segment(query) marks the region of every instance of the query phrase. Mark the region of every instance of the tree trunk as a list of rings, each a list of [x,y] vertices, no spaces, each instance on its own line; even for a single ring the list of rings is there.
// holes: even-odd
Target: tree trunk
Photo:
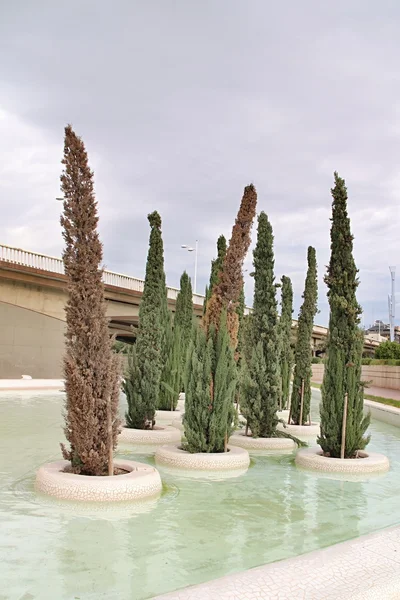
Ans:
[[[114,476],[113,451],[113,443],[112,426],[111,403],[111,398],[109,398],[107,402],[107,417],[108,439],[108,476]]]
[[[304,379],[302,379],[301,391],[301,395],[300,412],[299,424],[301,427],[302,423],[303,413],[304,395]]]
[[[340,459],[344,459],[345,454],[346,432],[347,419],[348,399],[348,395],[346,392],[344,402],[343,418],[342,425],[342,433],[341,448]]]

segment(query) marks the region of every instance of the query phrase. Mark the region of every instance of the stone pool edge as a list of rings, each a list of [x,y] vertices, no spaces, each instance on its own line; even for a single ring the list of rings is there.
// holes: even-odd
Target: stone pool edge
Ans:
[[[64,379],[20,379],[0,379],[0,392],[8,392],[13,391],[17,392],[22,391],[34,391],[38,392],[43,391],[43,392],[50,391],[60,391],[64,390]]]
[[[389,405],[382,404],[371,400],[364,399],[364,413],[371,412],[371,417],[376,420],[393,426],[400,427],[400,409],[396,407]],[[312,388],[312,391],[315,391],[321,394],[321,390],[318,388]]]
[[[305,597],[309,600],[358,600],[362,598],[385,600],[393,597],[394,592],[400,594],[400,526],[398,525],[305,554],[251,569],[162,595],[156,596],[151,600],[231,600],[259,600],[264,597],[273,600],[281,600]]]

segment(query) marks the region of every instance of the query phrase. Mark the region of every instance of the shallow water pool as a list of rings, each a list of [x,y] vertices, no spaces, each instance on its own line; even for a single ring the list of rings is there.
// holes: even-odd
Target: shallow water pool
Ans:
[[[35,472],[40,464],[60,458],[63,393],[12,393],[2,392],[0,396],[0,600],[106,600],[139,600],[213,578],[313,550],[400,523],[400,430],[376,421],[371,426],[372,440],[369,448],[390,456],[391,472],[364,482],[335,481],[297,470],[292,455],[254,456],[251,467],[245,475],[224,481],[195,480],[160,470],[164,484],[163,496],[156,502],[146,502],[139,506],[125,505],[104,509],[94,506],[71,505],[37,496],[33,490]],[[153,464],[152,454],[134,453],[125,445],[119,455]],[[314,392],[313,417],[317,416],[318,394]]]

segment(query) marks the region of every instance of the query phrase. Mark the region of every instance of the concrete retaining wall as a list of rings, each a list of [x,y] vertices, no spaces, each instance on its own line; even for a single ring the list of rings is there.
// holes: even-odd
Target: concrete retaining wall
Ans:
[[[381,365],[362,365],[362,380],[370,382],[370,386],[400,390],[400,367]],[[317,383],[321,383],[323,378],[324,368],[324,364],[312,364],[313,377],[313,381]]]
[[[62,378],[62,360],[64,349],[64,343],[65,323],[59,319],[24,308],[0,302],[0,378],[19,378],[23,375],[29,375],[34,378],[41,379]]]

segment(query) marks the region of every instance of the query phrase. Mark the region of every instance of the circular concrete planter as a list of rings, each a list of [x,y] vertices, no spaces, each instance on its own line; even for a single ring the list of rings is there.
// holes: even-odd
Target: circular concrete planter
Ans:
[[[322,455],[322,451],[320,447],[310,448],[300,449],[296,455],[295,462],[298,467],[323,473],[330,473],[352,475],[359,475],[383,473],[388,471],[390,466],[388,458],[382,454],[374,453],[368,453],[364,451],[359,452],[360,459],[343,459],[326,457]]]
[[[182,419],[177,419],[172,421],[172,426],[177,429],[181,431],[185,430],[184,429],[182,421]]]
[[[174,411],[162,410],[157,410],[155,414],[155,418],[156,424],[163,426],[167,425],[165,424],[171,425],[174,420],[182,419],[183,413],[178,408]]]
[[[277,415],[279,419],[282,419],[287,423],[289,415],[289,410],[282,410],[277,412]]]
[[[171,468],[181,469],[187,471],[203,471],[222,472],[239,470],[243,472],[250,466],[250,458],[247,450],[238,447],[228,446],[228,452],[224,453],[190,453],[180,448],[178,444],[169,446],[163,446],[157,449],[155,456],[156,463]]]
[[[312,421],[311,425],[292,425],[286,424],[285,428],[282,423],[278,423],[277,430],[284,431],[300,439],[304,439],[317,438],[320,434],[320,424]]]
[[[160,475],[154,467],[138,462],[123,460],[115,460],[114,467],[128,471],[128,473],[111,477],[105,476],[88,476],[69,473],[63,470],[71,465],[68,461],[62,460],[43,465],[37,472],[35,486],[36,491],[62,500],[67,500],[87,502],[118,502],[138,500],[155,496],[160,494],[162,487]]]
[[[288,438],[254,438],[250,436],[246,436],[244,431],[237,431],[231,436],[229,441],[230,445],[244,448],[250,451],[253,450],[262,450],[279,452],[286,451],[293,451],[296,446],[294,441]]]
[[[140,444],[147,445],[162,445],[170,443],[179,442],[181,439],[181,432],[177,429],[169,425],[164,425],[151,430],[150,429],[146,430],[134,429],[123,427],[121,432],[118,437],[119,441],[129,443],[140,445]]]

